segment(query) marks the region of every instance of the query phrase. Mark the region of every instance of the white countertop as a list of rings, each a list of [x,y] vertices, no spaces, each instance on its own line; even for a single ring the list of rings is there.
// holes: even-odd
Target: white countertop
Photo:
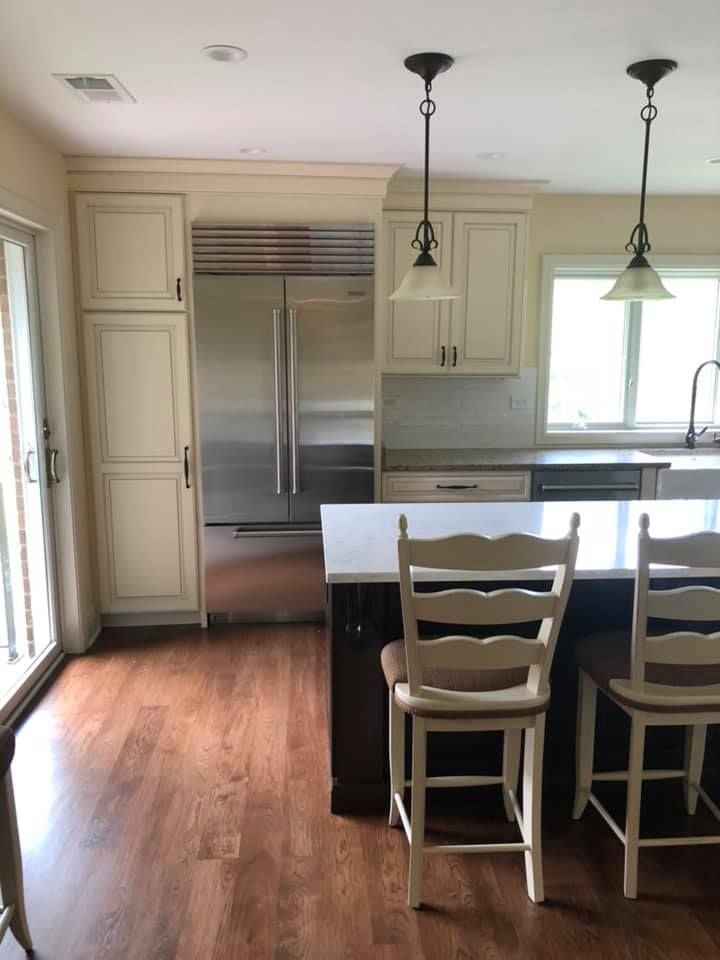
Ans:
[[[657,501],[556,502],[322,505],[321,510],[326,577],[327,583],[397,582],[397,521],[400,513],[407,514],[409,536],[433,537],[472,532],[493,536],[514,532],[525,532],[553,538],[563,536],[567,530],[571,513],[576,510],[581,516],[580,539],[576,577],[582,579],[613,579],[634,577],[639,514],[646,511],[650,517],[650,533],[659,536],[678,536],[701,530],[720,530],[720,500],[671,500]],[[477,573],[427,571],[418,571],[418,579],[479,579]],[[666,568],[665,576],[720,576],[720,555],[717,569],[703,571]],[[519,571],[504,575],[483,574],[482,579],[532,579]],[[534,579],[542,579],[544,575],[536,573]]]

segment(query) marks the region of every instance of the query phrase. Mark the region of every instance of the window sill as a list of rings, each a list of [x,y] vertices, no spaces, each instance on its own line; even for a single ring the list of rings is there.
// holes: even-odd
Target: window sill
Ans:
[[[590,447],[615,446],[636,448],[658,446],[684,446],[686,429],[676,430],[632,429],[610,430],[551,430],[543,429],[536,435],[536,443],[540,446],[583,446]],[[720,426],[716,427],[709,426],[708,435],[715,429],[720,430]]]

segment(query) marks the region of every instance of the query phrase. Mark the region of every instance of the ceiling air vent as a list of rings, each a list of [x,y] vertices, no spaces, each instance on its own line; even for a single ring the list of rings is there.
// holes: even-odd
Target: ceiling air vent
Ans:
[[[129,103],[136,102],[135,99],[113,74],[80,75],[72,74],[54,74],[55,78],[64,86],[68,88],[85,103]]]

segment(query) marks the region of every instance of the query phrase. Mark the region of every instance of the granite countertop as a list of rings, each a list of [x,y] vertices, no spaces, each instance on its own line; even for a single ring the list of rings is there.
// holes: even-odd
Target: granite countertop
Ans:
[[[530,469],[544,467],[562,467],[587,469],[614,468],[618,469],[647,467],[662,468],[670,466],[670,460],[631,449],[565,449],[536,448],[524,449],[385,449],[383,457],[383,471],[433,471]]]
[[[645,511],[650,515],[650,535],[672,537],[700,530],[720,530],[720,500],[666,500],[656,501],[441,503],[322,505],[321,512],[326,581],[332,583],[392,582],[398,581],[397,539],[399,513],[407,515],[409,535],[424,538],[441,537],[460,532],[476,532],[490,537],[521,531],[551,538],[563,537],[568,529],[571,512],[580,513],[579,545],[575,578],[588,580],[631,579],[636,575],[638,516]],[[429,581],[478,579],[477,572],[418,570],[417,577]],[[706,570],[653,567],[652,577],[720,576],[720,569]],[[530,579],[523,571],[500,574],[488,573],[486,579]],[[547,579],[548,573],[532,571],[532,579]]]

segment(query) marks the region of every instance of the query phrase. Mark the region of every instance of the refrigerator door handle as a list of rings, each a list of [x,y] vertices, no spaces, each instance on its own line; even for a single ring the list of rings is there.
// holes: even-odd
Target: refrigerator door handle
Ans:
[[[281,308],[273,308],[273,355],[274,369],[275,433],[276,486],[276,492],[279,496],[285,492],[283,482],[282,459],[282,371],[280,350],[281,334]]]
[[[289,361],[288,365],[289,381],[289,427],[291,474],[291,490],[292,494],[300,493],[298,434],[297,399],[298,390],[297,377],[297,313],[295,308],[288,308],[289,328]]]

